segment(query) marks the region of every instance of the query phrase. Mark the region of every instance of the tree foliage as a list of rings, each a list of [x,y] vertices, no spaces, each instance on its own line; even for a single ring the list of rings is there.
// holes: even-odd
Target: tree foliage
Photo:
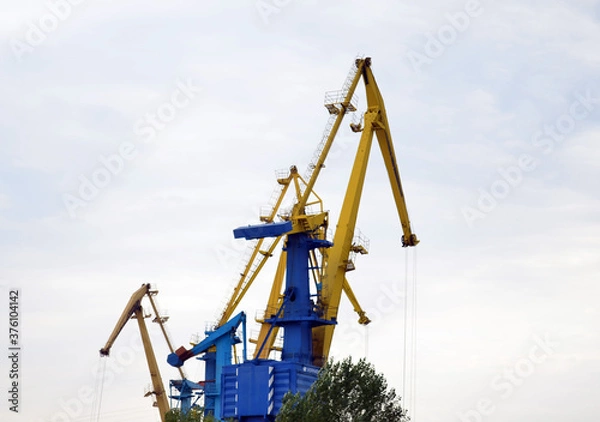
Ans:
[[[386,380],[383,375],[376,372],[372,364],[363,359],[353,364],[351,357],[339,362],[330,361],[320,372],[317,380],[308,392],[303,396],[288,393],[284,398],[282,407],[276,419],[277,422],[402,422],[409,421],[405,411],[401,408],[400,399],[393,388],[389,390]]]
[[[165,422],[218,422],[217,419],[210,415],[206,416],[203,415],[204,411],[200,408],[193,408],[185,415],[180,412],[180,409],[174,408],[165,414]]]

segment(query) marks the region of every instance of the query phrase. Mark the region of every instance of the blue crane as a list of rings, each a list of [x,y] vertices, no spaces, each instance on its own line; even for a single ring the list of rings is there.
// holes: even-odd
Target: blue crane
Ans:
[[[312,331],[314,327],[335,324],[335,320],[326,320],[322,318],[317,305],[310,290],[309,272],[312,268],[310,262],[310,251],[316,248],[329,248],[333,243],[314,235],[325,222],[325,212],[322,220],[316,219],[317,226],[307,233],[305,225],[295,225],[290,221],[241,227],[234,230],[234,237],[248,240],[287,235],[284,248],[288,256],[286,263],[286,282],[283,303],[274,313],[265,319],[273,327],[282,327],[285,332],[281,360],[265,359],[258,358],[235,365],[223,368],[223,418],[235,418],[241,422],[256,422],[273,421],[280,408],[284,395],[288,392],[305,394],[316,379],[320,368],[312,364],[314,360]]]
[[[206,414],[213,414],[216,418],[221,418],[221,378],[223,368],[232,364],[232,347],[241,342],[243,346],[243,360],[246,361],[246,315],[243,311],[227,322],[227,323],[213,331],[206,331],[206,338],[189,350],[187,350],[182,346],[174,352],[168,355],[167,362],[174,367],[181,367],[188,359],[202,355],[200,359],[205,360],[205,380],[201,383],[194,383],[184,379],[182,383],[172,383],[180,392],[180,398],[182,398],[182,413],[186,413],[190,408],[189,404],[190,392],[195,389],[203,390],[205,397],[204,407]],[[237,336],[237,329],[242,324],[242,340]]]

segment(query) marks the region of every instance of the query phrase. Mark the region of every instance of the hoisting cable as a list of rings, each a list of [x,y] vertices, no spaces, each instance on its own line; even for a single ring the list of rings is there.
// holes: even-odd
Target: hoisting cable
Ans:
[[[405,274],[404,297],[404,318],[403,331],[404,342],[403,353],[402,398],[405,410],[410,411],[411,416],[411,421],[415,422],[416,392],[416,367],[417,345],[417,285],[416,274],[417,261],[416,248],[413,248],[412,278],[409,279],[409,253],[408,248],[405,253]]]
[[[403,336],[403,364],[402,387],[402,399],[405,403],[404,407],[406,407],[406,398],[407,391],[406,387],[407,373],[407,342],[408,334],[407,336],[408,320],[408,248],[405,251],[405,267],[404,294],[404,313]]]
[[[416,246],[413,250],[413,263],[412,286],[412,334],[412,361],[411,365],[412,369],[412,383],[411,387],[412,395],[412,401],[411,405],[412,413],[412,421],[416,421],[416,400],[417,392],[416,388],[417,378],[417,249]]]
[[[106,359],[102,357],[99,357],[100,361],[98,366],[98,370],[96,376],[96,380],[94,392],[94,401],[92,405],[92,409],[90,417],[90,422],[98,422],[100,418],[103,391],[106,369]]]
[[[369,325],[364,325],[364,330],[365,336],[364,334],[365,342],[365,350],[364,355],[365,359],[368,359],[369,345]]]
[[[94,422],[94,418],[96,414],[97,410],[98,400],[98,393],[99,387],[101,366],[103,365],[102,358],[100,355],[99,359],[94,380],[93,395],[93,402],[91,403],[90,422]]]

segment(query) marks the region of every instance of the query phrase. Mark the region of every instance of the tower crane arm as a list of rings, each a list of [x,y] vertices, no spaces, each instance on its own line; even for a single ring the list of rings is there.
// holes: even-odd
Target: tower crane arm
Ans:
[[[150,289],[150,284],[143,284],[138,290],[134,292],[124,309],[105,345],[100,351],[100,356],[108,356],[113,345],[116,339],[126,324],[132,317],[137,309],[141,306],[141,301]]]
[[[358,59],[348,75],[341,93],[341,101],[334,104],[327,104],[328,109],[336,116],[332,126],[323,144],[320,148],[322,148],[317,160],[313,165],[313,170],[307,183],[304,193],[298,202],[296,208],[302,210],[305,206],[321,171],[325,166],[324,164],[333,143],[338,130],[347,111],[356,110],[352,102],[355,90],[361,76],[359,64],[360,62]]]
[[[371,124],[371,129],[377,137],[379,147],[384,161],[403,232],[402,241],[402,247],[416,246],[419,242],[411,227],[405,198],[395,153],[383,98],[377,85],[371,69],[370,62],[364,68],[363,75],[367,97],[368,108],[372,112],[376,112],[377,115]]]
[[[343,203],[334,238],[334,245],[328,252],[328,260],[323,279],[322,294],[321,298],[327,318],[336,318],[344,285],[349,255],[351,249],[358,213],[373,137],[376,136],[383,157],[403,232],[402,247],[415,246],[420,242],[411,228],[403,190],[383,98],[372,73],[370,58],[357,59],[358,73],[362,74],[367,100],[367,109],[364,115],[364,128],[353,127],[354,131],[362,131],[355,159]],[[313,329],[314,354],[318,359],[327,360],[335,326],[321,326]]]
[[[225,324],[209,334],[204,340],[197,344],[191,349],[187,350],[183,347],[181,347],[168,356],[167,360],[170,365],[177,367],[181,366],[189,359],[207,351],[212,347],[216,345],[221,338],[234,335],[237,328],[241,323],[243,326],[244,338],[245,336],[245,328],[246,316],[244,312],[241,312]]]

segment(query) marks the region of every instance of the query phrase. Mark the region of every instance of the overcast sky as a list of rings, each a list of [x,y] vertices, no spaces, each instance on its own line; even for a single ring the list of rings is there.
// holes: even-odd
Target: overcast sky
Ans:
[[[386,105],[413,227],[421,241],[416,253],[400,248],[401,231],[379,150],[373,148],[357,227],[370,239],[370,254],[359,258],[356,271],[347,275],[360,301],[374,319],[367,332],[357,325],[350,304],[344,300],[332,351],[335,358],[366,356],[406,400],[417,422],[590,422],[598,420],[600,380],[600,285],[600,169],[600,2],[596,0],[556,1],[373,1],[319,2],[315,0],[204,2],[22,0],[2,3],[0,26],[0,299],[0,333],[0,390],[10,390],[8,347],[9,289],[19,288],[20,331],[19,416],[8,410],[7,392],[0,395],[1,421],[76,422],[92,420],[99,354],[127,300],[142,283],[156,283],[159,304],[170,312],[169,330],[176,345],[184,344],[218,314],[238,271],[246,243],[233,240],[233,228],[255,222],[276,185],[274,171],[294,165],[306,169],[329,117],[322,100],[324,92],[340,88],[356,55],[369,56]],[[116,341],[105,379],[100,421],[159,421],[158,412],[143,395],[150,380],[136,325],[130,322]],[[345,125],[315,188],[336,222],[358,139]],[[403,370],[405,281],[417,273],[416,392]],[[266,304],[272,265],[240,306],[252,317]],[[150,330],[165,381],[178,375],[166,363],[167,347],[154,323]],[[195,361],[185,367],[191,378],[202,378]]]

